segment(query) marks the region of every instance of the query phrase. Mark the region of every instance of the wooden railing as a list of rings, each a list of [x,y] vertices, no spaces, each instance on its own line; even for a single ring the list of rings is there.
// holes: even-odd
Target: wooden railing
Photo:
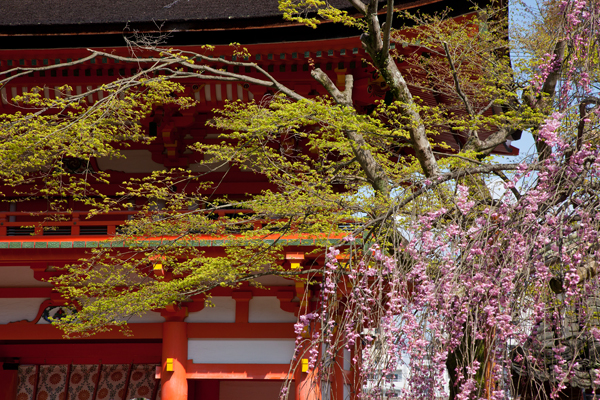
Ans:
[[[123,225],[128,218],[137,214],[137,211],[117,211],[96,215],[87,219],[88,212],[32,212],[0,212],[0,237],[27,236],[114,236],[119,226]],[[206,211],[207,214],[215,215],[215,219],[223,218],[227,215],[244,214],[250,214],[253,210],[245,209],[223,209]],[[51,219],[56,217],[56,221]]]

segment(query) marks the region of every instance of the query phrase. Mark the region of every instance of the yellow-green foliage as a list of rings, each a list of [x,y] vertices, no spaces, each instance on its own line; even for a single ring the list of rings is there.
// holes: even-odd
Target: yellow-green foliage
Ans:
[[[354,27],[364,30],[364,24],[361,19],[355,18],[346,11],[338,9],[325,0],[279,0],[279,10],[283,12],[283,17],[288,20],[296,22],[316,29],[321,19]]]
[[[172,97],[173,93],[182,92],[182,85],[162,78],[135,81],[115,82],[98,88],[104,97],[91,106],[86,103],[87,95],[71,96],[72,88],[66,85],[58,89],[64,96],[48,100],[42,96],[43,90],[37,88],[12,100],[26,111],[0,115],[0,176],[4,184],[12,186],[34,184],[31,194],[41,193],[47,196],[63,196],[67,194],[82,196],[97,194],[90,191],[87,175],[81,176],[70,175],[62,166],[63,160],[76,157],[87,163],[93,157],[120,157],[119,148],[127,147],[129,143],[136,142],[149,143],[151,139],[140,129],[139,120],[150,113],[157,104],[174,103],[184,107],[193,103],[188,99]],[[102,180],[104,174],[98,173],[93,178]]]
[[[390,55],[410,68],[401,70],[408,83],[426,94],[443,98],[433,107],[418,96],[404,102],[389,100],[375,103],[366,116],[354,108],[340,105],[327,96],[296,101],[277,93],[249,103],[229,101],[210,118],[211,129],[220,133],[220,144],[194,143],[189,149],[203,154],[206,171],[216,163],[263,175],[274,190],[232,198],[213,194],[220,183],[206,180],[210,173],[174,168],[121,183],[122,189],[112,198],[92,189],[92,184],[108,182],[108,173],[87,170],[80,174],[69,174],[62,163],[73,156],[86,162],[94,157],[117,157],[129,143],[151,143],[139,123],[155,106],[166,103],[187,107],[195,103],[181,95],[182,86],[167,79],[168,74],[179,79],[191,69],[188,75],[203,79],[208,73],[202,66],[214,67],[209,78],[231,80],[234,73],[216,76],[214,71],[225,71],[218,58],[172,49],[159,49],[152,63],[168,60],[159,78],[122,79],[98,89],[103,92],[103,99],[91,105],[86,103],[87,94],[44,99],[39,89],[14,99],[24,111],[0,117],[0,178],[26,195],[47,197],[52,209],[69,211],[68,196],[92,206],[91,217],[123,209],[137,212],[119,230],[117,237],[102,243],[89,258],[67,268],[67,273],[53,280],[59,292],[80,308],[76,314],[56,322],[69,334],[86,334],[124,325],[129,317],[176,304],[182,305],[218,286],[235,287],[244,282],[258,284],[255,279],[264,274],[294,274],[283,270],[282,250],[289,239],[296,245],[311,243],[319,252],[348,233],[339,226],[351,224],[365,244],[376,242],[389,252],[418,215],[443,208],[453,211],[456,183],[468,184],[473,200],[490,200],[485,184],[487,176],[471,176],[438,183],[426,180],[419,161],[412,154],[411,132],[421,123],[444,175],[493,162],[478,146],[468,146],[480,132],[503,128],[525,129],[539,125],[546,111],[531,108],[520,101],[520,79],[511,67],[503,19],[482,10],[477,16],[455,20],[444,15],[434,16],[403,14],[413,27],[390,32],[395,48]],[[322,19],[366,30],[365,22],[320,0],[281,0],[280,7],[287,19],[315,28]],[[390,188],[382,195],[356,158],[359,151],[369,151]],[[458,154],[450,154],[448,145],[440,141],[440,135],[451,133],[469,141]],[[231,43],[237,66],[251,54],[237,43]],[[359,133],[365,144],[350,140],[349,132]],[[162,265],[163,276],[152,272],[156,264]],[[59,90],[65,94],[73,92],[66,86]],[[478,204],[471,213],[475,214],[484,206]],[[204,46],[203,51],[214,51],[214,46]],[[216,217],[225,210],[229,210],[226,217]],[[250,62],[244,68],[256,68]],[[411,120],[406,115],[421,116]]]

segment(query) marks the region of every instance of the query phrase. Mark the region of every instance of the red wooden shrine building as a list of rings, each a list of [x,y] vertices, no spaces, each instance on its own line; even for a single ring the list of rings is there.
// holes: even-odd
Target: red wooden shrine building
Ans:
[[[263,278],[264,289],[247,286],[236,289],[220,288],[212,292],[214,307],[205,307],[202,298],[185,308],[152,312],[129,322],[133,336],[127,337],[115,331],[83,339],[64,340],[61,332],[48,323],[48,316],[60,311],[61,301],[45,278],[57,275],[56,268],[84,257],[89,249],[97,247],[127,218],[127,213],[116,213],[96,219],[85,219],[86,208],[76,208],[54,231],[24,228],[37,222],[31,212],[47,210],[45,200],[33,200],[0,204],[0,400],[121,400],[137,398],[174,400],[193,399],[213,400],[278,398],[282,380],[287,378],[296,340],[293,328],[306,287],[291,280],[275,277]],[[284,22],[279,14],[276,0],[196,1],[143,0],[115,1],[106,0],[67,2],[4,0],[0,6],[0,70],[21,66],[44,66],[76,60],[88,55],[87,48],[128,55],[122,36],[124,30],[156,31],[158,25],[172,33],[167,45],[196,50],[203,44],[216,44],[214,54],[231,59],[230,42],[239,42],[249,49],[252,59],[284,84],[303,95],[324,94],[324,89],[309,76],[309,57],[340,84],[347,73],[355,75],[354,104],[366,108],[385,95],[385,88],[362,59],[366,57],[355,31],[328,23],[315,30]],[[137,145],[125,150],[126,160],[96,159],[95,168],[111,172],[111,182],[100,189],[107,195],[117,191],[116,184],[127,177],[147,175],[154,170],[176,167],[193,167],[197,156],[186,153],[186,144],[214,140],[217,134],[205,125],[212,109],[220,107],[225,100],[258,100],[266,93],[263,87],[227,82],[209,82],[186,80],[186,94],[198,101],[198,106],[182,113],[166,108],[157,127],[153,120],[144,121],[146,130],[156,129],[156,139],[149,145]],[[10,99],[39,85],[47,97],[56,95],[56,89],[66,83],[79,93],[135,72],[136,67],[99,57],[83,64],[30,74],[1,87],[0,114],[17,111]],[[236,197],[272,188],[262,177],[226,167],[206,179],[218,182],[225,176],[215,193]],[[352,398],[350,354],[340,354],[340,378],[330,386],[338,399]],[[286,246],[285,257],[289,263],[305,264],[319,262],[307,254],[313,249],[310,242]],[[443,1],[396,2],[400,8],[421,6],[425,11],[446,7]],[[207,251],[218,252],[222,243],[215,237],[207,237],[197,243]],[[301,398],[298,387],[309,375],[299,369],[293,377],[297,391],[289,398]],[[439,139],[458,149],[460,139],[448,135]],[[415,94],[431,104],[438,103],[432,95],[415,90]],[[497,153],[517,153],[511,146],[499,146]],[[100,92],[89,98],[89,102],[99,101]]]

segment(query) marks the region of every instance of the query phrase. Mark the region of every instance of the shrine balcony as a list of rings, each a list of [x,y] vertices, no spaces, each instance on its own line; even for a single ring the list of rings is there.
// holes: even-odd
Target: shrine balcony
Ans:
[[[0,238],[26,239],[28,236],[37,241],[42,240],[49,240],[53,237],[114,237],[118,232],[119,228],[125,224],[127,220],[139,213],[135,211],[115,211],[88,218],[88,212],[0,212]],[[223,210],[207,211],[216,220],[235,215],[244,214],[250,215],[254,212],[249,209],[221,209]],[[339,224],[339,229],[350,232],[359,225],[352,221]],[[254,230],[262,228],[267,221],[253,221]],[[54,222],[48,218],[57,218]],[[234,230],[229,232],[236,233]]]
[[[139,213],[135,211],[115,211],[88,218],[88,211],[80,212],[0,212],[0,237],[35,236],[33,237],[48,236],[115,236],[120,226],[124,225],[126,221]],[[251,214],[253,210],[243,209],[227,209],[206,212],[215,215],[214,219],[226,218],[228,215]],[[56,218],[56,221],[50,221],[49,218]]]

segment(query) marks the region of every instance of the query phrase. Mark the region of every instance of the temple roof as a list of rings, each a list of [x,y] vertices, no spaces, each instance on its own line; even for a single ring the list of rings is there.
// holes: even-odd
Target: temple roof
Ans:
[[[0,5],[0,34],[27,34],[33,35],[46,34],[95,33],[122,32],[126,26],[141,30],[156,30],[161,24],[165,24],[164,29],[197,30],[213,30],[280,25],[284,23],[277,0],[76,0],[1,0]],[[405,5],[401,8],[411,8],[434,3],[444,2],[444,0],[396,0],[396,5]],[[350,11],[354,9],[347,0],[329,0],[330,4]]]
[[[173,22],[193,22],[198,24],[198,29],[202,29],[203,22],[216,21],[223,22],[248,19],[276,17],[281,18],[282,13],[278,9],[278,0],[79,0],[75,1],[61,0],[1,0],[0,5],[0,26],[4,27],[31,26],[65,26],[72,25],[77,26],[99,24],[119,24],[123,27],[126,23]],[[331,0],[332,4],[339,7],[348,7],[348,1],[342,0]]]
[[[326,23],[315,29],[285,21],[278,9],[278,0],[0,0],[0,50],[6,49],[103,48],[125,46],[124,34],[135,32],[168,34],[168,45],[179,46],[203,44],[225,45],[235,41],[243,44],[310,41],[339,38],[357,37],[356,29],[339,24]],[[396,9],[418,9],[424,13],[439,12],[451,7],[450,15],[459,15],[471,12],[472,3],[447,0],[395,0]],[[328,0],[331,5],[353,12],[355,11],[348,0]],[[393,25],[398,26],[411,22],[396,18]],[[482,6],[491,0],[474,0]],[[383,6],[381,12],[386,13]],[[1,38],[9,36],[9,40]]]
[[[263,17],[268,17],[282,14],[278,10],[277,0],[228,0],[224,1],[204,0],[80,0],[74,1],[58,0],[3,0],[0,5],[0,25],[16,26],[21,25],[51,25],[84,24],[137,22],[162,21],[189,21],[220,20]],[[344,3],[338,0],[334,3]]]

